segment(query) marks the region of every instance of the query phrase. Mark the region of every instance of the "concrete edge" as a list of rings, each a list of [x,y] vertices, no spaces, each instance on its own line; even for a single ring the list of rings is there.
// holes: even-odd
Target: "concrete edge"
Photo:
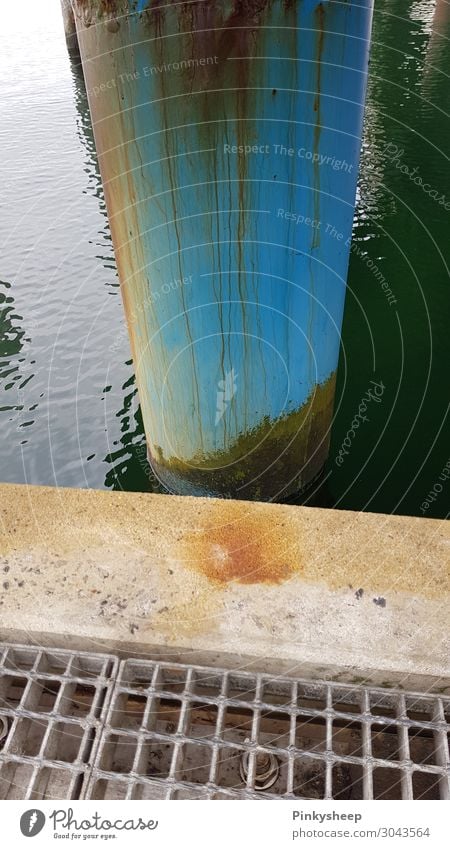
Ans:
[[[238,668],[254,668],[274,674],[288,674],[445,692],[450,682],[448,657],[449,523],[434,520],[275,505],[129,493],[0,485],[0,640],[119,653]]]

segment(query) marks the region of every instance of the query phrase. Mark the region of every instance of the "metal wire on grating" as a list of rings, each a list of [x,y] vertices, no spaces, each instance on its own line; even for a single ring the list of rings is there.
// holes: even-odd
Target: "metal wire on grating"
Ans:
[[[424,799],[449,797],[449,763],[448,736],[450,717],[450,700],[433,695],[272,676],[190,665],[129,660],[122,662],[91,773],[83,792],[84,798],[127,799],[299,799]]]
[[[0,649],[0,799],[70,799],[79,798],[99,741],[102,711],[107,706],[118,667],[118,658],[107,655],[2,645]]]

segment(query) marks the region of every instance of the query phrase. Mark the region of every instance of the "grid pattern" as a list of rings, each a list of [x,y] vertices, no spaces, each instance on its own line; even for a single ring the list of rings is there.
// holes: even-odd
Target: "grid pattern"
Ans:
[[[117,674],[118,660],[112,656],[60,650],[46,650],[30,647],[0,645],[0,799],[69,799],[78,798],[97,746],[102,725],[100,718],[112,691],[112,682]]]
[[[277,798],[336,799],[449,799],[449,762],[450,698],[427,694],[272,676],[191,665],[139,660],[120,661],[112,655],[0,645],[0,799],[122,799],[245,799]]]
[[[121,665],[91,773],[84,789],[84,797],[98,799],[244,799],[279,798],[334,799],[412,799],[449,798],[449,749],[450,699],[418,693],[285,678],[196,666],[126,659]]]

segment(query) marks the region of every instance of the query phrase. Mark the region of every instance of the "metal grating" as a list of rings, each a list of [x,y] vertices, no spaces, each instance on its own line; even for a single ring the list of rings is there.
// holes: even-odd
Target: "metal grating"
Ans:
[[[436,695],[280,677],[199,666],[140,660],[119,661],[112,655],[0,645],[0,799],[246,799],[277,798],[308,799],[449,799],[449,761],[450,699]]]
[[[100,718],[111,694],[118,667],[118,659],[107,655],[2,645],[0,649],[0,799],[71,799],[79,797],[97,745],[102,725]]]
[[[129,660],[122,662],[92,770],[83,794],[86,799],[259,799],[263,798],[322,799],[449,799],[449,749],[450,700],[433,695],[286,678],[187,665]]]

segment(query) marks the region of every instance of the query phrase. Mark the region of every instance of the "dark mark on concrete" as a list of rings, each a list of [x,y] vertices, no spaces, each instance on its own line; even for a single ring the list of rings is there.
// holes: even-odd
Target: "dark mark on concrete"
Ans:
[[[355,597],[359,600],[361,599],[364,593],[364,592],[363,588],[359,588],[355,593]]]
[[[386,606],[386,601],[384,597],[377,597],[379,598],[374,598],[373,601],[375,604],[383,608],[387,607]]]

